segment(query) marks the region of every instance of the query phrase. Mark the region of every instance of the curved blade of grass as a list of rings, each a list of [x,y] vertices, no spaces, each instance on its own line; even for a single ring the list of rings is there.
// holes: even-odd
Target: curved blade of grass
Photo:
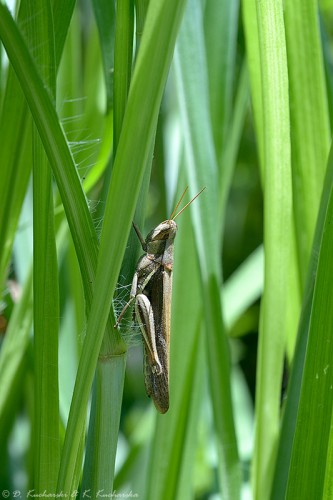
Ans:
[[[89,312],[95,278],[95,272],[97,257],[97,238],[87,204],[72,157],[52,103],[45,89],[25,44],[5,5],[0,4],[0,37],[3,41],[9,57],[20,80],[51,165],[59,188],[76,249],[83,279],[87,308]],[[86,383],[86,372],[90,372],[91,380],[95,365],[88,356],[85,362],[83,372],[78,379],[85,397],[79,400],[83,403],[76,414],[76,429],[79,433],[76,447],[73,448],[69,481],[67,487],[69,492],[76,488],[77,452],[81,442],[81,438],[85,423],[87,403],[91,385]],[[126,348],[121,340],[118,332],[113,329],[115,320],[112,314],[112,309],[108,308],[110,316],[108,323],[107,338],[110,352],[116,355],[123,355]],[[122,394],[119,390],[115,395],[115,404],[120,406]],[[118,427],[113,425],[115,440],[118,433]],[[94,331],[92,332],[90,342],[95,343]],[[98,351],[100,343],[95,345]],[[69,434],[69,440],[73,437]]]
[[[96,362],[112,300],[112,298],[128,236],[143,175],[150,149],[161,99],[173,51],[184,2],[173,0],[156,0],[150,2],[143,36],[132,81],[120,139],[115,160],[110,188],[108,195],[102,232],[94,299],[88,321],[86,338],[84,343],[75,386],[64,446],[58,484],[58,491],[70,491],[71,479],[82,428],[77,422],[78,417],[86,407],[93,378]]]
[[[4,5],[0,3],[0,34],[10,60],[18,76],[41,136],[56,178],[62,197],[69,223],[74,234],[74,241],[85,242],[96,241],[96,237],[87,205],[73,161],[72,157],[51,101],[45,89],[25,44],[8,10]],[[85,261],[83,275],[90,276],[89,267]],[[92,244],[88,243],[87,249],[82,249],[82,254],[90,253]],[[65,170],[64,165],[71,166]]]
[[[50,97],[46,91],[27,48],[6,6],[0,3],[0,37],[3,41],[9,58],[19,78],[23,90],[33,116],[58,185],[80,264],[88,310],[91,302],[98,248],[97,238],[87,203],[73,159]],[[117,332],[113,332],[114,348],[123,352],[124,346],[120,344]],[[111,317],[109,327],[112,332],[115,319]]]
[[[289,268],[291,257],[292,219],[292,199],[289,120],[288,77],[282,1],[262,0],[257,3],[263,99],[264,121],[264,168],[265,172],[264,211],[264,239],[265,261],[264,296],[261,310],[256,391],[256,421],[255,448],[253,462],[253,479],[254,497],[263,500],[268,497],[271,485],[276,447],[280,422],[280,398],[287,322],[286,318],[289,284]]]
[[[293,199],[300,275],[303,289],[307,270],[324,177],[330,142],[330,130],[322,51],[319,31],[318,12],[318,4],[311,0],[287,0],[285,4],[285,24],[288,60],[290,107],[292,165],[293,185]]]
[[[9,65],[5,92],[1,110],[0,123],[0,133],[1,139],[0,158],[2,178],[0,185],[0,198],[2,202],[0,206],[0,232],[2,236],[0,246],[0,284],[4,280],[11,253],[14,236],[28,181],[31,171],[31,162],[25,144],[25,137],[31,131],[26,122],[27,116],[27,107],[25,99],[12,67]],[[55,42],[55,48],[58,62],[59,62],[73,8],[73,1],[61,0],[56,0],[53,16],[57,35]],[[28,25],[27,21],[26,2],[21,2],[17,21],[24,33],[27,29]]]
[[[203,185],[208,187],[198,202],[191,205],[191,210],[200,269],[202,298],[204,307],[209,376],[219,459],[219,474],[220,486],[227,498],[237,499],[240,494],[240,473],[231,399],[230,378],[230,360],[228,346],[223,323],[220,294],[221,273],[219,259],[220,252],[219,233],[215,225],[218,212],[218,172],[215,154],[209,112],[207,69],[204,48],[203,25],[201,5],[194,1],[189,1],[181,31],[175,59],[176,65],[177,88],[185,139],[185,147],[189,183],[193,196]]]

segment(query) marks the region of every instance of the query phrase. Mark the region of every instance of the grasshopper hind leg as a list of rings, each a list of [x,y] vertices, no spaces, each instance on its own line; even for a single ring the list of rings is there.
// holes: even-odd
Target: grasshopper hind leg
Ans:
[[[166,347],[164,339],[156,336],[153,310],[150,302],[147,296],[143,294],[139,294],[136,298],[135,307],[136,316],[140,324],[140,328],[143,336],[145,354],[144,371],[145,385],[148,396],[153,398],[154,403],[159,412],[164,413],[168,410],[169,406],[168,377],[167,368],[161,364],[158,352],[165,353]]]

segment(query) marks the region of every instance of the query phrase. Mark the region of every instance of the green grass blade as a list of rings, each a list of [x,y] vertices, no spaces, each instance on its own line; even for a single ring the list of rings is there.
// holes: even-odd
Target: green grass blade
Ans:
[[[89,447],[86,459],[83,481],[86,486],[97,492],[102,487],[107,491],[112,491],[117,438],[119,423],[124,378],[125,358],[109,358],[108,340],[104,338],[99,357],[93,390],[92,417],[89,424],[88,441]],[[126,107],[132,62],[133,24],[133,11],[129,1],[119,5],[116,22],[117,28],[115,67],[114,125],[118,132],[114,137],[115,146],[117,146]],[[127,245],[120,274],[120,284],[129,283],[133,276],[138,252],[139,243],[136,233],[132,230]],[[149,155],[134,217],[135,222],[142,228],[152,162],[153,148],[152,147]],[[103,192],[108,186],[107,175],[104,179]],[[114,376],[115,383],[110,385],[110,375]],[[112,405],[105,404],[105,398],[112,401]],[[105,456],[101,457],[100,447],[105,451]],[[109,422],[116,422],[112,427]],[[122,363],[123,368],[118,363]]]
[[[292,233],[291,248],[291,257],[289,269],[289,291],[288,289],[289,298],[286,311],[286,331],[287,335],[286,340],[286,359],[290,366],[293,360],[301,311],[301,300],[302,300],[300,288],[300,279],[298,263],[298,258],[296,244],[296,237],[295,232]]]
[[[263,247],[258,247],[237,269],[228,279],[225,283],[223,289],[223,302],[225,314],[225,323],[229,329],[245,311],[249,306],[261,297],[263,289],[264,275],[263,277],[264,263],[264,256]]]
[[[10,407],[9,401],[11,392],[14,384],[15,375],[19,370],[21,364],[26,353],[29,342],[29,335],[31,331],[33,317],[32,296],[32,270],[30,270],[27,277],[22,291],[22,295],[19,301],[15,306],[12,313],[5,338],[2,344],[0,354],[0,378],[2,390],[0,396],[0,424],[6,419],[6,414]],[[1,429],[4,427],[1,424]]]
[[[88,491],[92,497],[97,497],[99,491],[109,492],[113,491],[114,466],[115,462],[117,443],[117,431],[119,427],[126,357],[122,356],[116,358],[106,359],[100,359],[96,371],[90,419],[85,463],[82,481],[82,491]],[[118,400],[114,396],[118,394]]]
[[[0,123],[0,133],[2,145],[0,149],[0,158],[2,177],[0,185],[0,197],[3,201],[0,205],[0,232],[2,236],[0,247],[0,283],[2,283],[6,274],[11,253],[14,236],[28,181],[31,171],[31,165],[29,147],[31,148],[30,128],[27,122],[27,105],[12,67],[9,65],[5,92],[1,110]],[[59,60],[62,53],[64,41],[72,11],[71,6],[73,2],[56,1],[54,16],[57,36],[55,40],[55,48]],[[27,7],[25,2],[21,2],[17,22],[22,27],[23,33],[27,31],[29,24],[27,20]]]
[[[333,494],[333,484],[332,480],[333,476],[333,458],[332,433],[330,433],[328,449],[327,456],[327,460],[325,474],[325,480],[323,493],[323,497],[324,499],[328,499],[332,498]]]
[[[257,144],[260,163],[261,177],[262,183],[264,180],[264,125],[263,121],[264,119],[262,95],[262,82],[260,66],[260,50],[258,24],[256,5],[256,0],[248,0],[242,3],[242,14],[245,34],[247,62],[249,74],[251,91],[251,97]]]
[[[278,437],[280,421],[280,398],[287,322],[286,313],[289,285],[289,268],[291,257],[292,219],[292,199],[288,86],[287,60],[285,40],[282,1],[265,0],[257,3],[264,115],[264,167],[265,172],[264,211],[264,240],[265,262],[264,297],[261,310],[256,392],[256,423],[255,446],[253,466],[253,478],[254,498],[262,500],[268,497],[271,485],[276,441]]]
[[[294,211],[300,274],[303,289],[307,270],[324,177],[330,142],[330,132],[327,96],[325,86],[322,49],[320,40],[317,2],[310,0],[288,0],[285,4],[285,22],[288,62],[290,103],[292,165],[293,179],[293,195]]]
[[[0,231],[2,235],[0,245],[0,283],[3,285],[8,272],[8,267],[12,251],[13,243],[21,209],[28,182],[31,172],[32,150],[31,128],[27,126],[29,122],[27,119],[27,110],[25,105],[23,105],[23,99],[16,77],[10,68],[4,99],[4,104],[1,115],[0,132],[3,141],[0,153],[1,170],[3,182],[0,183],[0,194],[2,201],[0,208]]]
[[[308,273],[303,302],[297,342],[289,387],[287,400],[283,418],[275,471],[275,476],[272,491],[272,499],[276,500],[285,497],[290,465],[299,407],[303,373],[310,328],[312,309],[315,281],[317,274],[318,260],[324,227],[325,221],[327,217],[327,209],[332,190],[333,182],[333,153],[331,148],[323,190],[315,233],[314,242]]]
[[[219,158],[220,168],[219,193],[219,214],[222,221],[225,213],[233,174],[235,167],[245,120],[249,105],[249,92],[248,71],[245,63],[243,61],[237,87],[233,112],[227,129],[225,142]]]
[[[5,6],[0,3],[0,34],[11,62],[19,78],[42,139],[46,151],[56,177],[71,228],[74,233],[74,241],[96,241],[96,237],[87,205],[73,161],[71,154],[51,101],[45,89],[25,44],[9,12]],[[91,242],[81,253],[91,252]],[[89,276],[88,269],[84,275]],[[70,166],[65,170],[64,165]]]
[[[204,307],[209,375],[219,460],[220,485],[227,498],[238,498],[240,491],[240,474],[231,399],[230,382],[230,365],[228,345],[224,330],[221,306],[220,293],[221,272],[219,262],[219,235],[215,225],[218,208],[218,172],[209,113],[207,69],[204,48],[203,23],[201,7],[198,3],[189,1],[177,48],[176,59],[177,88],[184,133],[186,157],[189,183],[192,195],[203,186],[207,187],[206,192],[191,207],[200,269],[202,297]]]
[[[111,35],[114,33],[115,25],[115,18],[116,14],[115,9],[115,4],[114,0],[111,1],[107,0],[99,1],[101,0],[93,0],[92,3],[94,11],[96,22],[98,28],[103,62],[104,76],[107,95],[107,103],[106,112],[109,113],[113,105],[113,81],[114,59],[114,37]],[[119,8],[121,8],[122,2],[120,2]]]
[[[54,230],[53,211],[51,191],[51,172],[45,172],[49,165],[45,161],[44,150],[35,153],[34,168],[45,171],[34,173],[34,190],[36,194],[34,206],[35,215],[34,220],[34,346],[35,380],[35,436],[34,451],[35,455],[34,482],[37,491],[43,491],[46,487],[55,490],[60,459],[59,422],[58,381],[58,349],[59,301],[57,263],[54,236]],[[40,147],[38,135],[36,149]],[[44,196],[40,196],[43,191]]]
[[[143,30],[147,11],[149,3],[149,0],[135,0],[136,26],[136,31],[135,35],[136,43],[136,52],[137,54],[140,47]]]
[[[114,155],[117,149],[121,132],[128,95],[131,78],[132,65],[133,45],[134,15],[133,4],[131,0],[118,2],[117,15],[115,38],[115,64],[114,87],[115,98],[114,101]]]
[[[205,4],[204,21],[206,45],[206,51],[209,85],[210,108],[214,140],[218,158],[220,158],[225,145],[226,135],[232,116],[233,91],[235,74],[239,7],[239,0],[235,0],[231,2],[228,0],[211,0]]]
[[[60,460],[59,417],[58,380],[58,345],[59,311],[58,269],[55,242],[52,187],[51,182],[51,170],[37,131],[34,126],[33,131],[33,252],[34,334],[34,360],[35,376],[34,380],[35,394],[34,461],[34,486],[38,492],[48,489],[55,491]],[[28,3],[28,12],[33,21],[28,24],[28,35],[34,49],[35,58],[50,92],[53,97],[55,92],[55,52],[53,42],[53,20],[50,2],[37,2]],[[39,15],[32,17],[36,8]]]
[[[58,68],[60,63],[66,38],[68,33],[69,26],[72,16],[75,4],[75,0],[52,0],[52,7],[54,27],[54,32],[57,35],[54,40],[55,47],[56,67]]]
[[[333,234],[331,222],[333,215],[333,197],[331,192],[329,199],[320,248],[317,272],[315,280],[309,331],[296,425],[291,459],[286,498],[291,499],[298,495],[311,498],[322,498],[324,489],[328,447],[330,441],[333,398],[332,390],[333,382],[332,362],[333,350],[332,342],[330,341],[333,331],[332,287],[331,278],[333,271],[333,261],[332,256]]]

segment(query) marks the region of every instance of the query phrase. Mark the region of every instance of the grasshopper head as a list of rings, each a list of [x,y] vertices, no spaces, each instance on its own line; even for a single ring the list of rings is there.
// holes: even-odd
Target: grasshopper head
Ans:
[[[147,253],[157,253],[164,248],[163,242],[167,240],[172,240],[175,238],[178,228],[176,223],[172,220],[167,220],[161,223],[148,234],[146,239]]]

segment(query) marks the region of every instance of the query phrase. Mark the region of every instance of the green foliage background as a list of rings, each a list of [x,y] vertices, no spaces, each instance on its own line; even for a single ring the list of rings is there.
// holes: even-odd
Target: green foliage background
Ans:
[[[0,223],[1,337],[0,362],[0,491],[43,496],[90,493],[91,498],[116,493],[150,499],[237,498],[269,499],[332,499],[331,425],[333,396],[332,198],[333,160],[330,149],[333,100],[331,0],[232,0],[81,0],[21,0],[11,11],[0,1]],[[190,199],[205,185],[206,190],[177,221],[172,308],[170,387],[170,411],[160,416],[145,395],[142,368],[142,346],[130,313],[118,331],[112,327],[128,296],[140,246],[131,227],[133,219],[145,233],[170,215],[179,196],[188,184]]]

